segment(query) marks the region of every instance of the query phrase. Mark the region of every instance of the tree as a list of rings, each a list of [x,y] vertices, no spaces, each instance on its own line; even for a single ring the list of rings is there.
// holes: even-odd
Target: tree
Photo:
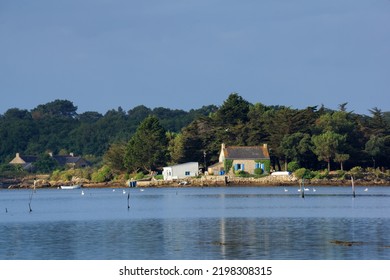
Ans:
[[[52,171],[57,167],[58,167],[58,162],[52,157],[49,154],[45,153],[39,156],[37,160],[34,164],[34,169],[38,172],[44,173],[48,173]]]
[[[111,144],[109,148],[103,157],[103,161],[106,166],[115,173],[120,173],[118,172],[126,171],[125,165],[126,143],[120,142],[119,143],[115,143]]]
[[[167,133],[168,141],[168,147],[170,162],[170,164],[176,164],[181,163],[184,156],[184,154],[183,135],[181,133],[177,134],[175,133],[169,132]]]
[[[48,117],[52,117],[73,118],[77,116],[76,110],[77,112],[77,106],[74,106],[72,102],[67,100],[60,100],[56,99],[58,100],[41,105],[37,106],[36,108],[32,110],[32,114],[34,119],[38,119]]]
[[[384,114],[381,110],[376,107],[372,108],[374,109],[369,110],[372,115],[373,115],[369,123],[369,127],[370,127],[372,135],[382,136],[387,135],[389,134],[390,126],[388,122],[386,120]]]
[[[167,155],[167,144],[166,131],[160,124],[158,119],[154,116],[148,116],[138,127],[135,133],[131,138],[127,146],[125,160],[126,167],[134,171],[142,170],[151,172],[166,163]]]
[[[350,157],[350,155],[348,154],[342,154],[336,153],[335,156],[335,161],[339,163],[340,163],[340,168],[343,172],[343,163],[349,159]]]
[[[385,137],[383,137],[375,135],[371,135],[370,140],[367,141],[365,151],[371,156],[373,167],[374,169],[376,166],[376,162],[381,155],[382,155],[382,151],[386,150],[385,149]]]
[[[219,109],[216,113],[216,121],[222,125],[232,125],[236,124],[240,121],[245,123],[248,119],[249,105],[251,104],[236,93],[231,93],[227,99]]]
[[[345,136],[329,131],[326,132],[322,134],[312,136],[312,140],[314,145],[314,152],[318,157],[319,160],[323,160],[327,162],[328,166],[328,171],[330,171],[330,163],[332,158],[334,158],[336,153],[337,153],[340,146],[345,140],[346,136]]]

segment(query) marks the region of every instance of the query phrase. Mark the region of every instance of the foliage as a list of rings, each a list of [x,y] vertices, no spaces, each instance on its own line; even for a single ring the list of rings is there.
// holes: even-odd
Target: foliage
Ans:
[[[297,177],[299,179],[306,178],[304,179],[309,179],[313,177],[311,171],[305,168],[301,168],[297,169],[294,173],[295,177]]]
[[[111,180],[113,177],[113,176],[109,167],[107,166],[103,166],[98,170],[92,173],[91,178],[92,181],[98,183],[106,182]]]
[[[256,163],[259,163],[264,165],[264,170],[262,170],[266,173],[270,173],[270,164],[271,166],[270,160],[266,159],[262,160],[255,160]]]
[[[242,170],[239,170],[235,172],[235,175],[239,177],[252,177],[252,175],[247,172]]]
[[[103,159],[103,163],[109,167],[113,172],[117,174],[126,171],[125,164],[126,144],[122,142],[120,143],[115,143],[111,144],[106,153],[104,154]]]
[[[254,174],[257,175],[262,175],[264,172],[262,168],[255,168],[254,170]]]
[[[295,172],[296,170],[300,168],[299,163],[295,161],[292,161],[288,163],[288,167],[287,170],[291,172]]]
[[[330,171],[330,162],[332,158],[334,158],[339,149],[339,148],[345,140],[345,136],[336,133],[331,131],[328,131],[320,135],[313,135],[312,139],[314,146],[314,152],[318,157],[319,160],[323,160],[327,162],[328,164],[328,171]]]
[[[168,143],[165,129],[160,124],[158,119],[153,116],[149,116],[141,123],[136,132],[130,140],[127,146],[125,158],[125,163],[127,168],[134,171],[141,170],[148,171],[149,173],[159,167],[162,167],[167,160],[167,151]]]
[[[96,166],[108,165],[113,174],[132,172],[149,168],[155,169],[167,164],[194,161],[202,163],[205,158],[207,167],[218,161],[221,143],[228,145],[261,145],[267,142],[271,158],[272,169],[281,170],[281,163],[296,162],[302,167],[313,170],[325,169],[327,163],[329,171],[334,161],[339,163],[342,168],[348,170],[354,166],[390,169],[390,112],[383,112],[375,107],[370,110],[371,116],[357,114],[347,111],[347,103],[340,104],[338,111],[316,106],[299,109],[282,106],[269,106],[259,103],[250,104],[237,93],[231,93],[220,107],[213,105],[187,111],[170,109],[159,107],[151,109],[141,105],[126,111],[120,107],[108,111],[104,114],[88,111],[77,115],[77,106],[67,100],[56,100],[38,106],[30,111],[13,108],[8,109],[0,118],[0,157],[3,163],[7,163],[18,153],[25,155],[39,155],[51,150],[55,155],[65,151],[81,155]],[[154,116],[165,131],[164,155],[149,166],[132,165],[128,157],[122,166],[120,143],[126,143],[126,156],[129,156],[129,147],[137,142],[133,137],[140,126],[149,116]],[[144,147],[138,143],[136,158],[142,155]],[[156,143],[155,149],[160,149]],[[141,162],[147,162],[142,157]],[[49,168],[41,171],[50,170],[54,167]]]
[[[354,178],[358,179],[356,178],[362,178],[363,176],[363,172],[364,172],[363,168],[359,166],[357,166],[353,167],[350,171],[350,172],[354,177]]]
[[[224,169],[226,174],[228,174],[233,165],[233,160],[225,159],[224,162]]]
[[[58,164],[56,160],[48,154],[45,153],[45,154],[40,155],[37,160],[34,164],[34,170],[38,172],[39,173],[49,173],[56,169],[58,166]]]
[[[140,180],[144,178],[145,176],[143,172],[139,172],[135,174],[134,179],[136,180]]]

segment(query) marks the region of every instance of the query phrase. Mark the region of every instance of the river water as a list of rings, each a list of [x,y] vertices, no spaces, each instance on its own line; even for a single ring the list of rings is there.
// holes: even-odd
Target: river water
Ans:
[[[362,187],[356,187],[356,197],[352,198],[351,189],[346,187],[310,187],[302,198],[296,187],[229,187],[165,188],[148,188],[60,190],[56,189],[22,190],[0,189],[0,260],[121,260],[134,259],[155,260],[220,260],[231,259],[308,260],[336,260],[347,259],[351,260],[390,259],[390,187],[368,187],[368,192]]]

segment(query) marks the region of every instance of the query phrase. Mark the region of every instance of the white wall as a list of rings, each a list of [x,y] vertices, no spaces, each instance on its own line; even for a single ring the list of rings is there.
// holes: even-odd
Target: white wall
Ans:
[[[182,179],[188,177],[193,177],[198,175],[199,168],[199,164],[196,162],[190,162],[188,163],[180,164],[163,168],[163,174],[164,180],[169,180]]]

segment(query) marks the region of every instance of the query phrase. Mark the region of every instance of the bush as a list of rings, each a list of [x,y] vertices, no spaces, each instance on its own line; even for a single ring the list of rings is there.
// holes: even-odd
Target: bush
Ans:
[[[328,179],[329,177],[329,172],[327,169],[323,171],[319,171],[311,172],[313,178],[320,179]]]
[[[235,172],[236,176],[241,177],[250,177],[250,174],[244,171],[240,170]]]
[[[105,166],[104,166],[97,171],[93,172],[91,176],[91,180],[97,183],[99,183],[109,181],[112,179],[112,175],[109,167]]]
[[[306,178],[306,176],[308,172],[309,171],[305,168],[301,168],[297,169],[294,173],[295,177],[297,177],[299,179]]]
[[[287,167],[288,171],[293,172],[294,172],[300,168],[299,164],[297,163],[299,162],[293,161],[292,161],[288,163]]]
[[[342,170],[338,170],[337,173],[338,178],[345,179],[346,172]]]
[[[254,174],[257,175],[262,175],[264,173],[263,169],[259,168],[255,168],[254,170]]]
[[[139,180],[144,178],[145,176],[143,172],[138,172],[135,176],[135,180]]]
[[[362,167],[358,166],[354,167],[350,170],[350,172],[355,178],[361,178],[363,177],[363,173],[364,171]]]

